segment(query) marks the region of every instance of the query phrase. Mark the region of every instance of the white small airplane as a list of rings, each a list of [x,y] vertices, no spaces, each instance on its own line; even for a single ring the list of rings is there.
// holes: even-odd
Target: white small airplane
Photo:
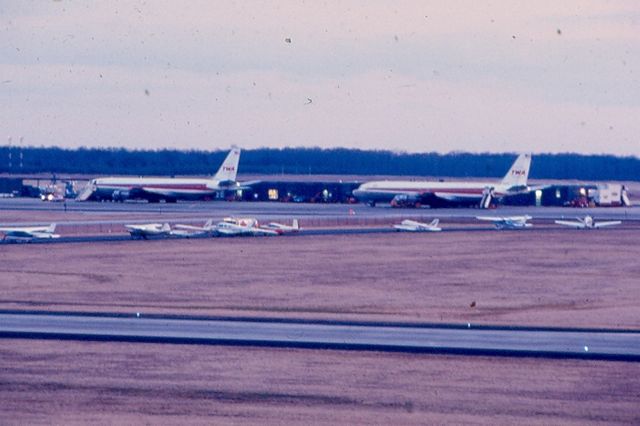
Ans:
[[[269,229],[261,228],[256,218],[237,218],[227,217],[216,225],[216,231],[219,235],[226,236],[273,236],[281,234],[275,230]]]
[[[217,232],[217,228],[212,219],[210,219],[201,227],[197,226],[187,225],[178,224],[174,226],[175,229],[170,231],[170,235],[186,238],[197,237],[214,236]]]
[[[397,231],[420,232],[437,232],[442,230],[438,225],[440,220],[436,218],[429,224],[411,220],[404,220],[399,224],[394,224],[393,226]]]
[[[298,219],[293,219],[292,225],[288,225],[272,222],[260,228],[266,229],[273,230],[280,234],[288,233],[299,232],[301,228],[300,228]]]
[[[48,226],[24,227],[0,227],[0,233],[4,234],[2,241],[15,242],[28,242],[34,240],[51,239],[58,238],[61,236],[55,233],[56,224],[54,223]]]
[[[576,221],[555,220],[555,223],[566,226],[573,227],[577,229],[596,229],[604,227],[613,226],[618,225],[622,223],[621,221],[615,221],[595,222],[592,216],[587,215],[583,218],[578,217]]]
[[[125,225],[132,238],[137,238],[148,239],[148,237],[159,237],[166,236],[170,235],[171,231],[170,225],[167,223],[162,224],[156,223],[152,223],[150,224],[137,224]]]
[[[497,216],[477,216],[476,219],[483,221],[488,221],[493,222],[494,226],[498,229],[520,229],[529,228],[533,226],[532,224],[526,222],[532,219],[532,217],[528,215],[524,215],[522,216],[499,217]]]

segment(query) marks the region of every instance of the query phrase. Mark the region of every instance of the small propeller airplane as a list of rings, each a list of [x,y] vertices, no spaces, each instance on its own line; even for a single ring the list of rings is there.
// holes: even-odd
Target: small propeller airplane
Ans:
[[[440,220],[436,218],[429,224],[411,220],[404,220],[399,224],[394,224],[393,226],[397,231],[416,232],[437,232],[442,230],[438,225]]]
[[[292,225],[287,225],[273,222],[261,227],[264,229],[274,230],[279,234],[299,232],[301,228],[300,228],[298,219],[293,219]]]
[[[507,217],[489,216],[477,216],[476,219],[483,221],[488,221],[492,222],[497,229],[520,229],[529,228],[534,226],[526,221],[533,219],[528,215],[524,215],[522,216],[511,216]]]
[[[125,226],[133,239],[141,238],[146,240],[150,237],[162,237],[170,235],[171,231],[170,225],[167,223],[162,224],[156,223],[152,223],[150,224],[135,224],[125,225]]]
[[[216,232],[222,236],[271,236],[280,235],[280,233],[275,230],[262,228],[260,227],[257,219],[253,218],[237,218],[227,217],[216,225]]]
[[[3,235],[2,241],[13,242],[29,242],[33,240],[55,239],[61,236],[55,233],[56,224],[54,223],[48,226],[22,227],[0,227],[0,231]]]
[[[175,225],[173,230],[170,231],[170,235],[175,236],[186,238],[199,237],[214,236],[217,232],[217,228],[213,221],[213,219],[209,219],[202,227],[198,226],[186,225],[179,224]]]
[[[572,227],[578,229],[596,229],[604,227],[613,226],[618,225],[622,223],[621,221],[611,221],[595,222],[592,216],[587,215],[583,218],[578,217],[577,221],[555,220],[556,224]]]

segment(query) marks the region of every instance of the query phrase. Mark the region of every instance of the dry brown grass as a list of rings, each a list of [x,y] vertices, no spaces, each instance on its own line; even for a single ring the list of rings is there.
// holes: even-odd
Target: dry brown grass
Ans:
[[[434,234],[410,234],[120,242],[115,243],[22,245],[0,246],[0,309],[25,309],[172,313],[408,321],[457,322],[639,328],[640,304],[638,249],[639,230],[620,231],[461,232]],[[597,424],[638,424],[640,420],[640,363],[394,354],[384,353],[115,343],[2,340],[0,348],[0,423],[203,424]]]
[[[640,231],[559,231],[522,232],[471,232],[467,233],[304,236],[288,238],[177,240],[50,245],[22,245],[0,246],[0,309],[30,309],[224,315],[449,322],[640,328],[639,245]]]
[[[72,423],[147,424],[416,424],[602,424],[637,424],[640,420],[638,408],[640,401],[640,364],[592,361],[409,355],[383,353],[115,343],[4,340],[0,352],[2,367],[0,418],[3,424]]]

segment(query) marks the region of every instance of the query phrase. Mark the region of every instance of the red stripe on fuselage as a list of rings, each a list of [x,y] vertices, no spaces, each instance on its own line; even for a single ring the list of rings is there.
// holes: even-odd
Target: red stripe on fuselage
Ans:
[[[213,191],[204,184],[128,184],[124,183],[122,184],[114,184],[102,185],[108,187],[131,188],[142,188],[165,189],[172,189],[195,190],[200,190]]]

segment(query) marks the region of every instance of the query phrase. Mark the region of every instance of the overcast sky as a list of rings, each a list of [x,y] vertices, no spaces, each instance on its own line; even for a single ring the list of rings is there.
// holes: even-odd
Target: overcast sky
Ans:
[[[586,152],[640,156],[640,5],[638,1],[347,1],[87,1],[0,1],[0,123],[5,139],[23,137],[27,145],[225,150],[233,144],[246,148],[296,146],[349,147],[417,152],[439,151],[502,152]]]

